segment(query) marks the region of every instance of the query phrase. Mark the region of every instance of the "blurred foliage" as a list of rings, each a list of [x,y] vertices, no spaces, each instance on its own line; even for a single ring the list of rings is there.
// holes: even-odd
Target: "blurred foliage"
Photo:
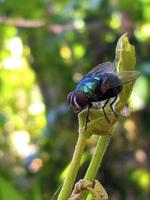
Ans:
[[[138,0],[132,3],[128,0],[90,0],[86,1],[72,0],[55,1],[45,0],[16,1],[0,0],[0,113],[0,195],[2,200],[10,200],[14,199],[19,200],[27,199],[34,200],[46,200],[51,199],[54,193],[62,183],[62,174],[66,173],[66,169],[71,158],[77,136],[77,116],[66,107],[66,97],[68,92],[74,88],[76,84],[83,76],[87,72],[95,65],[104,61],[114,60],[116,42],[124,30],[129,31],[129,38],[131,43],[135,45],[137,56],[137,69],[143,73],[139,79],[131,96],[129,103],[134,112],[132,113],[130,118],[121,122],[109,148],[103,164],[101,178],[104,184],[108,186],[106,189],[110,195],[110,199],[121,200],[131,199],[142,200],[148,200],[150,197],[150,157],[149,150],[150,130],[149,126],[150,122],[150,57],[149,53],[150,47],[150,14],[150,7],[149,0]],[[82,165],[82,169],[78,176],[82,178],[86,169],[96,141],[96,137],[92,138],[87,141],[87,148],[90,152],[85,154]],[[122,24],[122,15],[126,17],[125,24]],[[130,32],[129,28],[134,29]]]

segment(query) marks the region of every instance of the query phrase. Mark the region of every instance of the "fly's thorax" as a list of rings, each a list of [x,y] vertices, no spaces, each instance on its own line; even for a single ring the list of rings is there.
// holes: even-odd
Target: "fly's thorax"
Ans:
[[[79,92],[79,91],[85,94],[87,94],[85,95],[89,97],[89,98],[94,95],[95,91],[98,86],[101,79],[101,76],[97,76],[95,75],[94,77],[94,75],[90,77],[86,77],[82,80],[81,80],[77,86],[75,91]]]
[[[83,109],[88,105],[88,97],[86,96],[87,95],[81,92],[73,91],[68,94],[67,98],[69,105],[73,108],[75,112],[79,112]]]

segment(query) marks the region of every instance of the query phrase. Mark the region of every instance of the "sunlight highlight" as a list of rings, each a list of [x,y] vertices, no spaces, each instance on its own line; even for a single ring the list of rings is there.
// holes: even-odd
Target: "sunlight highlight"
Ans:
[[[132,100],[132,107],[134,110],[138,110],[143,108],[144,107],[144,103],[141,99],[140,97],[135,96]]]
[[[2,64],[5,69],[12,70],[14,69],[23,67],[24,63],[24,61],[21,57],[23,53],[23,45],[21,39],[18,37],[13,37],[13,38],[9,40],[7,44],[7,48],[10,53],[10,56],[6,58],[2,61]]]
[[[43,165],[43,161],[39,158],[35,158],[29,166],[29,170],[34,173],[38,172],[39,170]]]
[[[85,27],[85,23],[82,18],[76,18],[74,22],[74,25],[76,29],[83,29]]]
[[[149,91],[148,90],[148,83],[147,79],[143,76],[141,75],[136,82],[134,86],[134,90],[132,91],[129,101],[130,106],[132,110],[139,110],[143,108],[144,107],[147,100]]]
[[[33,115],[37,115],[44,112],[45,111],[45,107],[43,103],[39,102],[38,102],[31,104],[29,107],[29,113]]]
[[[15,37],[13,38],[9,41],[7,47],[8,45],[8,48],[11,53],[12,57],[17,58],[19,58],[23,53],[23,45],[21,39],[19,37]]]
[[[110,22],[110,26],[114,29],[119,29],[120,25],[120,21],[121,17],[119,12],[113,12],[111,18]]]
[[[73,52],[74,56],[78,59],[81,59],[85,54],[85,49],[83,45],[81,44],[75,44],[73,47]]]
[[[147,170],[143,168],[137,168],[139,169],[135,169],[131,175],[132,182],[133,181],[136,185],[136,186],[144,191],[149,191],[150,185],[150,175],[148,171],[149,170]]]
[[[145,161],[146,161],[146,159],[147,157],[145,152],[143,151],[145,150],[139,149],[135,152],[135,157],[137,161],[141,163]]]
[[[133,121],[129,119],[127,119],[124,124],[124,128],[126,129],[127,133],[128,134],[126,134],[129,141],[133,141],[136,137],[136,127],[134,121]]]
[[[19,130],[21,131],[16,131],[12,133],[11,137],[11,141],[13,146],[15,150],[18,154],[19,155],[22,157],[26,157],[30,155],[31,154],[36,152],[36,149],[34,145],[31,145],[29,144],[30,140],[30,136],[28,132],[24,130]]]
[[[12,57],[7,57],[9,58],[4,59],[2,63],[3,63],[3,67],[6,69],[11,70],[18,68],[21,68],[23,65],[23,63],[21,59],[17,59]]]
[[[73,79],[75,82],[79,82],[83,77],[84,76],[80,73],[76,73],[73,75]]]
[[[66,46],[64,46],[60,48],[60,54],[62,58],[66,59],[70,59],[72,54],[70,48]]]
[[[142,41],[146,40],[150,38],[150,23],[146,23],[144,24],[140,27],[137,29],[136,29],[135,33],[138,39]]]

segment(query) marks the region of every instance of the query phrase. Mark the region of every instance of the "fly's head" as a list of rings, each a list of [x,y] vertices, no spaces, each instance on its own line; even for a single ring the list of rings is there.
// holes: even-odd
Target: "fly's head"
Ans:
[[[75,91],[73,91],[69,93],[67,97],[68,102],[71,108],[73,108],[73,110],[77,113],[78,113],[85,108],[88,104],[88,98],[84,93]]]

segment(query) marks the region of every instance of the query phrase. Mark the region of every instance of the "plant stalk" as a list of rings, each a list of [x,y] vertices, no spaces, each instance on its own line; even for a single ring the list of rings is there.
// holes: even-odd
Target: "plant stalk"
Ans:
[[[104,155],[106,151],[108,145],[110,141],[111,137],[110,135],[106,136],[101,136],[99,137],[95,152],[93,156],[89,166],[85,175],[84,179],[89,181],[92,182],[94,181],[100,166],[101,166],[101,163]],[[88,193],[89,192],[86,191],[82,192],[82,198],[85,200],[87,198],[88,194]]]
[[[74,185],[75,180],[80,166],[80,162],[82,157],[83,151],[85,146],[86,134],[85,135],[82,131],[80,132],[79,130],[79,135],[75,149],[74,153],[70,166],[69,171],[66,178],[65,178],[63,186],[58,197],[58,200],[68,200],[69,197],[71,192]]]
[[[101,163],[106,150],[111,138],[111,136],[100,136],[98,140],[98,141],[95,152],[88,168],[84,178],[89,181],[92,182],[93,182],[95,178],[99,168],[100,168]]]

